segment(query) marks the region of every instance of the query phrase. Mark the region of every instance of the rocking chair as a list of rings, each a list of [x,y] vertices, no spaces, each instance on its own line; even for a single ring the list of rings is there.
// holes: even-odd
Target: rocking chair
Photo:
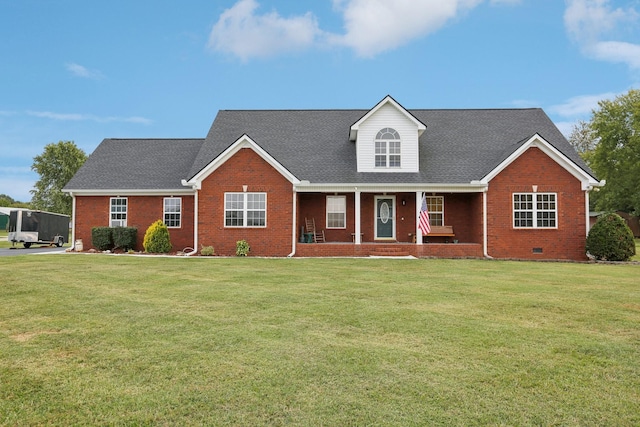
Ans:
[[[313,235],[313,243],[325,242],[325,237],[324,230],[317,230],[315,224],[315,219],[313,218],[311,219],[305,218],[305,233]]]

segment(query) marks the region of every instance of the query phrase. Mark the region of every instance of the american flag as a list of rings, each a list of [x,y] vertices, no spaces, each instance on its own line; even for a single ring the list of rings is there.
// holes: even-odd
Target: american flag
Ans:
[[[426,196],[422,196],[422,202],[421,209],[418,222],[418,226],[421,231],[423,235],[427,235],[431,230],[430,220],[426,201]]]

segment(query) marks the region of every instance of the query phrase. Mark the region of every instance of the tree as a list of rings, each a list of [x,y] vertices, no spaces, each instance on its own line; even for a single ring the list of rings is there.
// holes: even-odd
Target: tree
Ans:
[[[595,148],[597,144],[597,141],[593,130],[589,123],[581,120],[573,126],[572,131],[568,139],[569,143],[575,148],[578,153],[587,164],[589,164]]]
[[[7,207],[24,208],[28,208],[28,204],[14,200],[13,198],[5,194],[0,194],[0,207]]]
[[[31,169],[39,174],[41,178],[34,184],[34,189],[30,191],[32,195],[32,208],[72,215],[72,197],[62,192],[62,189],[84,163],[87,157],[84,151],[78,148],[73,141],[60,141],[46,145],[42,154],[35,157]]]
[[[593,194],[595,201],[596,209],[613,211],[618,210],[637,215],[640,215],[640,90],[631,90],[626,94],[622,95],[613,100],[604,100],[599,102],[599,109],[594,111],[590,126],[598,143],[590,159],[590,166],[600,179],[606,179],[606,185],[599,191]]]

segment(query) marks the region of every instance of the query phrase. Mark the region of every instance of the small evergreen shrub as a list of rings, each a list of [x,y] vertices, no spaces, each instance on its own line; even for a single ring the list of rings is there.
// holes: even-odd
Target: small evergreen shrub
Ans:
[[[162,220],[158,220],[150,225],[148,229],[146,230],[143,242],[145,252],[152,253],[167,253],[171,250],[172,244],[171,246],[170,238],[167,226],[163,222]]]
[[[201,249],[200,254],[203,256],[213,256],[214,254],[214,247],[212,246],[202,246]]]
[[[599,260],[618,261],[626,261],[635,255],[635,244],[632,231],[621,217],[613,212],[602,216],[594,225],[589,232],[586,243],[586,252]]]
[[[236,242],[236,255],[239,256],[248,256],[249,250],[250,252],[250,247],[247,241],[245,240],[241,240]]]
[[[93,227],[91,235],[92,245],[94,247],[98,250],[103,251],[109,250],[113,248],[113,237],[112,228],[108,227]]]
[[[136,244],[137,234],[137,227],[117,227],[112,229],[112,235],[114,248],[120,248],[126,251],[130,250],[135,248]]]

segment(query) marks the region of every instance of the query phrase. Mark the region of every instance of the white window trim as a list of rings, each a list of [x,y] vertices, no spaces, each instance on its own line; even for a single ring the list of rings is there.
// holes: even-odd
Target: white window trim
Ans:
[[[387,127],[382,129],[378,132],[374,141],[374,169],[392,169],[394,170],[402,168],[402,141],[399,134],[395,129]],[[398,135],[398,139],[381,139],[377,137],[384,130],[391,130]],[[390,142],[397,142],[399,145],[399,153],[390,153]],[[390,166],[390,156],[398,156],[400,160],[400,164],[396,166]],[[384,154],[380,154],[376,153],[376,145],[381,142],[384,146]],[[384,166],[376,164],[376,158],[379,156],[384,156],[385,160],[385,164]]]
[[[268,201],[266,192],[224,192],[223,209],[223,223],[225,228],[267,228],[267,215]],[[260,194],[264,195],[265,204],[264,213],[265,214],[264,225],[255,226],[255,225],[247,226],[247,212],[249,211],[247,207],[247,194]],[[230,194],[243,195],[243,206],[242,210],[243,214],[243,225],[227,225],[226,217],[228,211],[234,211],[236,210],[226,208],[227,195],[232,195]]]
[[[178,229],[182,227],[182,198],[180,197],[165,197],[163,200],[163,220],[167,228],[173,228]],[[166,209],[166,201],[168,200],[178,200],[180,208],[179,212],[177,212],[178,216],[178,221],[179,225],[175,226],[169,226],[166,222],[166,215],[169,214],[176,214],[176,212],[167,212]]]
[[[442,215],[442,224],[440,225],[444,226],[445,224],[445,205],[444,196],[426,196],[429,215],[430,217],[430,221],[432,226],[438,226],[434,224],[433,224],[432,220],[433,218],[433,214],[437,213]],[[440,211],[436,211],[429,208],[429,205],[428,200],[430,199],[441,199],[442,210]]]
[[[327,229],[346,229],[346,196],[342,195],[327,195],[326,198],[326,220],[325,224]],[[341,213],[343,217],[343,221],[342,221],[344,225],[340,227],[330,227],[329,214],[331,213]],[[344,211],[329,211],[329,199],[342,199],[343,203]]]
[[[109,227],[126,227],[128,219],[128,198],[124,197],[111,197],[109,204]],[[116,212],[112,211],[113,205],[113,200],[125,200],[125,212]],[[124,220],[118,219],[113,220],[112,216],[115,214],[124,214]],[[120,224],[116,225],[113,225],[113,221],[120,221]]]
[[[559,216],[558,215],[559,210],[558,207],[558,197],[557,193],[551,192],[520,192],[516,193],[512,193],[511,199],[512,211],[512,225],[514,229],[524,230],[539,229],[558,229]],[[532,195],[532,213],[532,226],[515,226],[516,221],[515,214],[516,211],[514,197],[517,195]],[[555,216],[555,226],[539,226],[537,215],[539,211],[537,207],[538,200],[537,199],[540,194],[540,196],[547,195],[553,195],[554,197],[555,209],[550,210],[544,209],[540,210],[540,212],[554,212]],[[529,210],[518,209],[519,212],[529,212]]]

